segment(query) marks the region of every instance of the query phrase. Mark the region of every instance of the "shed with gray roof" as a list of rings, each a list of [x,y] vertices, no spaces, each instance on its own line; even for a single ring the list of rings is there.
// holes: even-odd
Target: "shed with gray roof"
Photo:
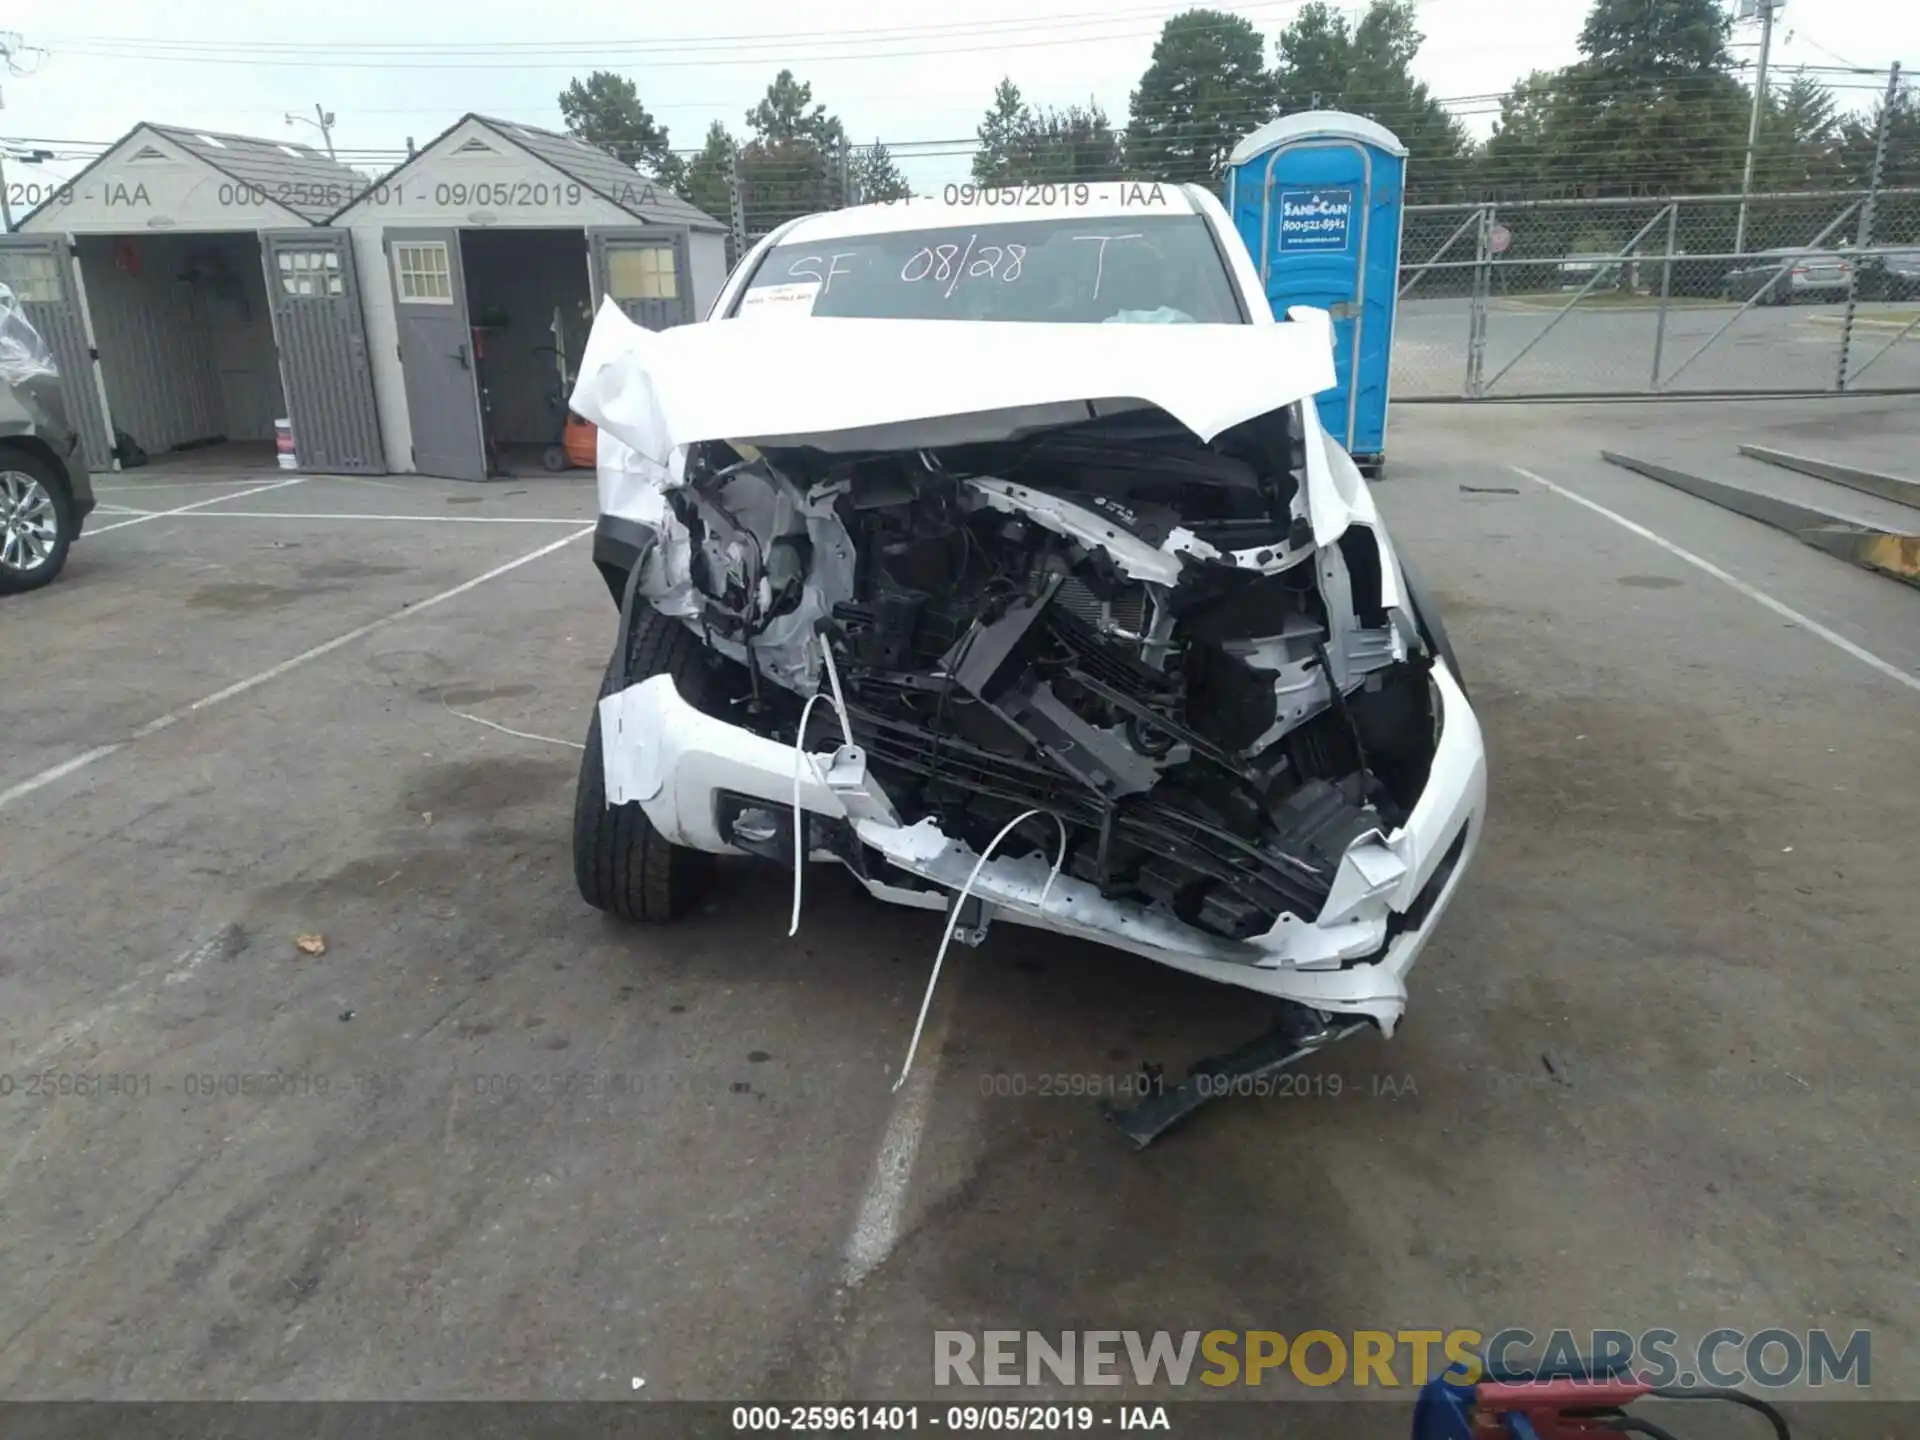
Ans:
[[[558,450],[572,378],[598,303],[611,297],[639,323],[658,329],[702,318],[720,290],[728,270],[727,228],[656,180],[606,152],[565,133],[469,113],[329,217],[329,227],[351,235],[363,296],[369,350],[388,469],[475,480],[540,467],[547,452]]]
[[[172,450],[229,441],[242,463],[272,463],[276,419],[291,418],[301,469],[378,472],[384,464],[349,239],[325,229],[325,220],[367,188],[367,177],[306,144],[142,122],[69,181],[53,183],[0,244],[0,272],[49,341],[62,372],[69,414],[80,432],[89,469],[106,470],[143,452],[158,460]]]

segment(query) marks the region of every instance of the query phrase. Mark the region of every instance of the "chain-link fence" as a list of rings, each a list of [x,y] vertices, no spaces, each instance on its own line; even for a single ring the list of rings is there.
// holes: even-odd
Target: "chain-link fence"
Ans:
[[[1410,207],[1405,215],[1392,390],[1402,397],[1766,392],[1920,387],[1920,189],[1768,195],[1520,202]]]

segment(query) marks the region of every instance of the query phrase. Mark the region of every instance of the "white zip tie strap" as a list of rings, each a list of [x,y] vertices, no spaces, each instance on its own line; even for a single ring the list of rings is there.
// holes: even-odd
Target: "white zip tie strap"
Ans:
[[[896,1092],[904,1085],[911,1070],[943,964],[960,914],[984,866],[997,848],[1015,828],[1031,817],[1045,814],[1055,819],[1060,831],[1060,846],[1039,903],[1041,910],[1063,864],[1067,840],[1067,831],[1063,820],[1056,814],[1036,808],[1027,810],[1007,823],[984,849],[950,910],[901,1073],[891,1089]]]
[[[802,764],[812,768],[816,779],[824,785],[826,780],[804,748],[808,724],[813,706],[828,693],[817,689],[805,702],[796,734],[793,776],[794,856],[794,876],[789,938],[796,937],[801,914],[804,870],[807,860],[804,836],[804,814],[801,803]],[[853,738],[846,722],[844,708],[836,709],[845,743],[852,746]],[[830,656],[830,652],[822,641],[822,652]],[[833,674],[830,657],[828,662],[829,676]]]

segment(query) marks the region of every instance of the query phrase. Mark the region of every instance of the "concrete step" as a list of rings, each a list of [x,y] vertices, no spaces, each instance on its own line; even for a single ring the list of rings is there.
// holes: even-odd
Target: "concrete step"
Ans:
[[[1920,517],[1906,507],[1780,470],[1751,459],[1731,458],[1712,465],[1682,468],[1678,464],[1602,450],[1602,459],[1792,535],[1807,544],[1866,569],[1920,588]],[[1803,480],[1831,494],[1845,494],[1853,503],[1841,508],[1780,494],[1782,483]],[[1881,510],[1884,514],[1867,520],[1858,514],[1863,505]]]
[[[1741,444],[1740,453],[1774,466],[1833,482],[1853,490],[1891,500],[1903,506],[1920,509],[1920,481],[1846,464],[1834,459],[1817,455],[1805,455],[1753,444]]]

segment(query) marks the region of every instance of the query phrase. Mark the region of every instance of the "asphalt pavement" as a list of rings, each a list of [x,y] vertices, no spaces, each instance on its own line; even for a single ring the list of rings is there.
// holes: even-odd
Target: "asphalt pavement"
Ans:
[[[1258,1022],[1241,995],[1111,952],[1004,927],[949,962],[915,1084],[891,1092],[939,934],[939,918],[873,903],[828,867],[812,872],[799,937],[786,938],[787,876],[749,863],[726,866],[710,903],[676,928],[633,930],[585,908],[572,887],[568,826],[578,752],[616,618],[587,552],[594,496],[587,476],[473,486],[423,479],[102,480],[102,510],[55,587],[0,604],[0,1283],[0,1396],[30,1397],[631,1398],[900,1398],[929,1396],[934,1329],[1712,1328],[1871,1329],[1876,1395],[1920,1400],[1913,858],[1920,827],[1920,595],[1598,460],[1599,448],[1683,433],[1794,447],[1902,423],[1884,400],[1732,406],[1409,407],[1395,413],[1382,508],[1439,598],[1489,740],[1492,814],[1479,859],[1418,968],[1403,1032],[1328,1051],[1287,1096],[1222,1102],[1144,1154],[1130,1150],[1086,1093],[1235,1044]]]

